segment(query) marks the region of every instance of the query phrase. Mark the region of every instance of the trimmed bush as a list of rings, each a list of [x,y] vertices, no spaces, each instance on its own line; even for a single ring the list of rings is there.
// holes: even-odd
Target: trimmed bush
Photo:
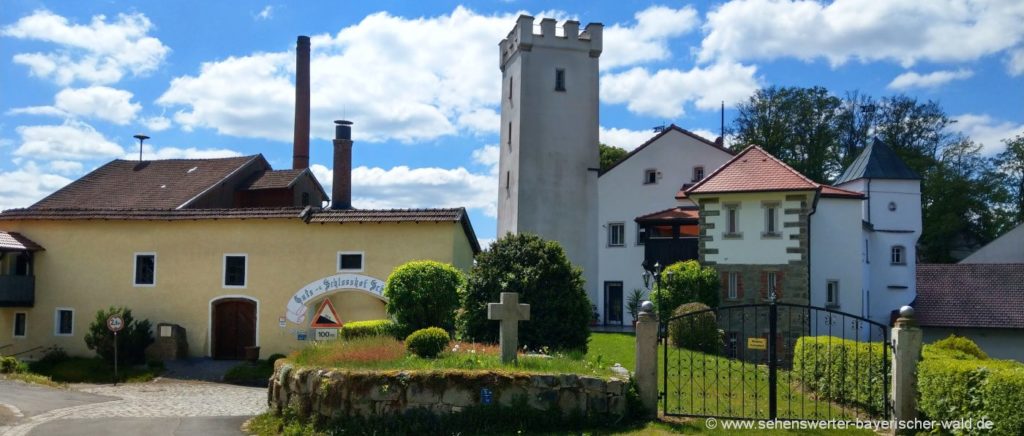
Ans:
[[[24,372],[27,367],[25,364],[15,357],[9,356],[4,357],[0,356],[0,374],[10,374]]]
[[[884,409],[884,392],[889,381],[890,363],[891,357],[883,350],[884,344],[880,342],[863,342],[827,336],[799,337],[794,348],[793,367],[792,374],[798,376],[803,385],[830,400],[858,406],[873,414],[880,414]]]
[[[447,346],[450,341],[450,336],[445,330],[437,327],[432,327],[418,330],[409,335],[405,341],[406,349],[420,357],[427,358],[433,358],[440,354]]]
[[[397,331],[397,327],[394,321],[388,320],[371,320],[367,321],[358,321],[345,323],[342,327],[340,332],[343,339],[349,340],[362,337],[377,336],[396,336]]]
[[[1004,435],[1015,435],[1024,434],[1024,416],[1019,413],[1020,404],[1024,404],[1024,365],[1016,361],[980,358],[974,349],[978,346],[968,339],[960,337],[952,337],[924,346],[924,358],[918,368],[918,388],[920,393],[919,410],[930,419],[936,420],[977,419],[986,418],[996,424],[991,434]]]
[[[703,267],[695,260],[688,260],[674,263],[665,268],[661,275],[661,289],[653,291],[649,299],[656,305],[657,313],[662,314],[668,311],[690,302],[697,302],[702,303],[709,307],[717,307],[720,302],[720,285],[717,271],[710,267]],[[659,299],[664,306],[664,312],[658,307]]]
[[[384,296],[388,298],[387,311],[395,320],[401,335],[420,329],[435,326],[450,332],[455,331],[454,315],[459,306],[459,292],[465,285],[465,279],[462,272],[451,265],[433,261],[412,261],[397,267],[387,279]]]
[[[531,304],[531,319],[519,325],[519,342],[530,349],[539,350],[546,347],[552,350],[586,350],[590,332],[591,306],[585,290],[581,270],[570,263],[558,242],[545,240],[532,234],[505,235],[476,257],[476,263],[470,275],[458,319],[460,340],[493,343],[498,341],[499,322],[487,319],[487,304],[499,301],[501,292],[518,292],[522,303]]]
[[[707,305],[697,302],[680,305],[673,313],[673,317],[700,312],[671,322],[668,327],[670,342],[676,347],[692,350],[714,355],[720,354],[724,346],[721,332],[718,327],[715,313]]]
[[[106,310],[99,310],[96,314],[94,321],[90,324],[88,332],[85,336],[85,343],[90,350],[95,350],[98,356],[112,364],[114,360],[114,335],[108,328],[106,324],[108,318],[114,314],[119,314],[124,322],[124,327],[118,334],[118,361],[123,364],[141,364],[145,362],[145,349],[154,342],[151,325],[148,320],[137,321],[133,318],[131,310],[125,307],[111,307]]]

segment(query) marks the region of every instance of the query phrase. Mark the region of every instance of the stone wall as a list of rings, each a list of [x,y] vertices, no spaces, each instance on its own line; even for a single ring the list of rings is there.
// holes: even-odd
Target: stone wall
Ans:
[[[271,409],[279,412],[291,405],[303,418],[315,415],[328,419],[349,416],[373,417],[399,413],[418,408],[431,410],[438,414],[461,412],[466,407],[483,404],[511,406],[525,399],[529,407],[544,411],[556,408],[566,415],[578,414],[590,416],[623,416],[626,411],[626,382],[614,378],[606,379],[565,374],[551,375],[504,374],[491,372],[449,371],[363,371],[295,368],[282,359],[278,361],[268,389],[268,402]]]

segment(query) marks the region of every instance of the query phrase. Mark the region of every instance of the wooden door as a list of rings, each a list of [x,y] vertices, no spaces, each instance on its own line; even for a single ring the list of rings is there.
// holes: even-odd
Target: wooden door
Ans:
[[[253,301],[242,299],[226,299],[214,302],[212,324],[213,328],[212,337],[213,358],[217,359],[236,360],[245,358],[245,348],[256,344],[256,306]]]

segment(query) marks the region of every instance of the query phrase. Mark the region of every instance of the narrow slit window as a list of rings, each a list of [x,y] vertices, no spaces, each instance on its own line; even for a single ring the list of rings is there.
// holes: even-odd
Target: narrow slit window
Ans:
[[[839,284],[837,280],[828,280],[826,287],[826,306],[839,306]]]
[[[26,335],[27,318],[27,314],[23,312],[15,313],[13,331],[13,336],[19,338],[24,338]]]
[[[738,299],[738,272],[730,272],[728,276],[728,299],[733,300]]]
[[[555,90],[559,92],[566,92],[565,75],[565,69],[556,69],[555,82]]]

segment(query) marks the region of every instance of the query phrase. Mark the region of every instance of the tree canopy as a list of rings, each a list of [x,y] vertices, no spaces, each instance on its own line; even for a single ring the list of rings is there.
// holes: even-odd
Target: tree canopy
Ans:
[[[625,149],[618,147],[607,145],[603,143],[599,144],[600,160],[600,167],[601,171],[605,171],[627,155],[628,153]]]

